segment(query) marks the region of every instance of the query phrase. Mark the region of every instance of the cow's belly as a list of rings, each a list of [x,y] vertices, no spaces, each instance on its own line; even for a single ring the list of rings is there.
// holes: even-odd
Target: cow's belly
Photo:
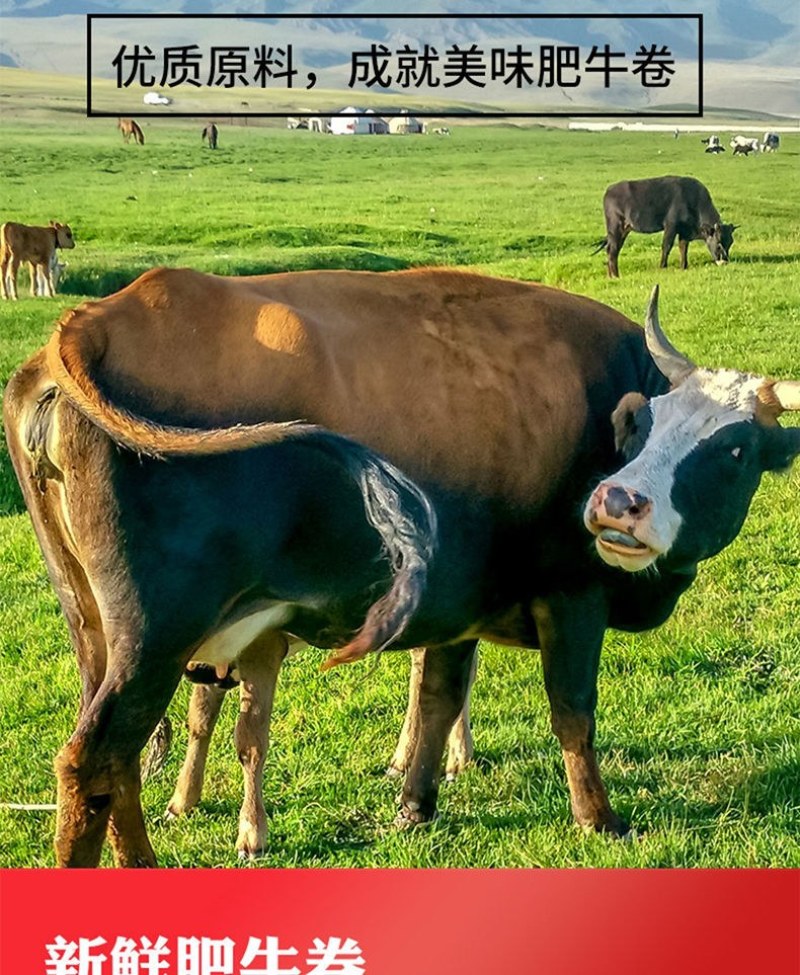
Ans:
[[[223,679],[240,655],[259,637],[269,631],[281,630],[294,614],[295,607],[293,603],[275,601],[220,628],[205,639],[196,649],[188,666],[204,664],[214,668],[218,678]]]

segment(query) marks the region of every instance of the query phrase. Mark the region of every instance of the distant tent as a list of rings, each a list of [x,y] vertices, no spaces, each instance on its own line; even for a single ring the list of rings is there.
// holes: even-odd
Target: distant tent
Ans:
[[[389,130],[388,125],[385,120],[376,115],[373,111],[369,110],[364,114],[360,114],[363,110],[351,106],[342,110],[339,114],[332,116],[330,123],[330,130],[333,134],[342,135],[367,134],[386,134]]]
[[[172,99],[158,92],[149,92],[143,96],[143,103],[150,105],[168,105],[172,103]]]
[[[423,127],[419,120],[414,117],[407,114],[402,114],[389,120],[389,132],[392,134],[421,134],[423,131]]]

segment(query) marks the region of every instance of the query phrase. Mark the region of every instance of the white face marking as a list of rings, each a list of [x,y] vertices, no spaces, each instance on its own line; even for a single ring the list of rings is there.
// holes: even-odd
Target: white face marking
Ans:
[[[756,408],[758,390],[765,383],[762,378],[728,370],[712,371],[697,369],[676,389],[649,402],[653,418],[651,430],[642,453],[604,483],[618,485],[642,495],[652,503],[651,515],[637,528],[636,537],[652,549],[653,558],[629,557],[608,551],[598,544],[598,553],[609,564],[633,571],[645,568],[672,547],[681,528],[682,518],[672,505],[671,496],[677,467],[697,446],[728,425],[753,420]],[[589,510],[587,505],[587,527]]]

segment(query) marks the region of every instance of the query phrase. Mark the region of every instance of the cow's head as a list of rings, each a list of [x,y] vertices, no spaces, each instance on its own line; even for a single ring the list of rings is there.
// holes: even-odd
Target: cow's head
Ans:
[[[50,226],[56,231],[56,246],[62,249],[71,249],[75,247],[75,242],[72,230],[67,224],[62,224],[56,221],[50,220]]]
[[[598,553],[606,563],[634,573],[659,561],[672,566],[692,565],[719,552],[737,536],[763,472],[787,468],[800,452],[800,429],[783,429],[776,420],[783,411],[800,410],[800,382],[774,381],[734,371],[701,369],[675,350],[659,327],[656,287],[647,312],[646,341],[655,363],[673,386],[668,393],[648,400],[638,393],[629,393],[621,400],[612,417],[617,447],[628,463],[614,475],[601,482],[590,497],[584,511],[585,525],[594,536]]]
[[[700,229],[711,256],[718,265],[728,264],[730,250],[734,242],[733,232],[740,225],[726,224],[718,222],[712,225],[705,225]]]

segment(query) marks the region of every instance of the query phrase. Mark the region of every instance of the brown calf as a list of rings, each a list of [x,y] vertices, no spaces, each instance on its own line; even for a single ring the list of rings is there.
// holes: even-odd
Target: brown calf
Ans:
[[[57,248],[68,249],[74,248],[75,243],[72,231],[68,225],[52,221],[48,227],[29,226],[9,221],[0,227],[0,286],[3,298],[17,299],[17,275],[21,261],[29,262],[31,271],[31,296],[35,297],[37,293],[37,276],[44,282],[44,295],[52,297],[55,293],[55,284],[53,274],[53,259]]]
[[[145,144],[145,139],[142,130],[136,121],[130,118],[118,118],[118,129],[122,132],[123,140],[127,145],[132,135],[136,144],[141,145]]]
[[[240,859],[253,858],[265,852],[267,837],[267,820],[263,798],[263,770],[269,742],[270,719],[281,661],[296,650],[283,634],[268,634],[247,648],[235,664],[235,672],[239,679],[239,711],[234,734],[234,742],[243,773],[244,793],[240,814],[236,849]],[[166,818],[170,820],[189,813],[195,808],[201,797],[210,742],[230,680],[210,684],[196,683],[192,692],[187,721],[189,736],[187,750],[174,792],[166,810]],[[425,662],[425,649],[413,650],[408,707],[401,733],[387,772],[391,778],[400,778],[410,769],[420,734],[420,698]],[[467,700],[449,734],[446,764],[446,779],[451,782],[473,759],[473,746],[469,716],[469,691]],[[476,653],[470,674],[470,688],[474,679],[477,660]],[[405,826],[409,824],[406,818],[399,816],[398,825]]]

